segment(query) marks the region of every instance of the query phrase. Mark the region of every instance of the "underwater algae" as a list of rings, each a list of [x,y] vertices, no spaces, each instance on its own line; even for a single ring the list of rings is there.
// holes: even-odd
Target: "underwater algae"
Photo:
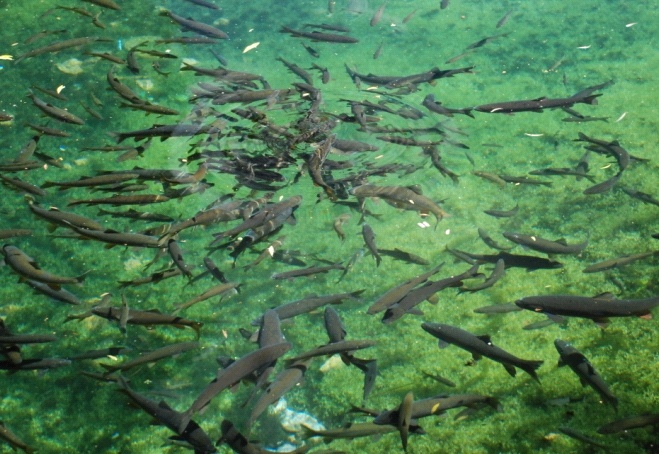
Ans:
[[[621,298],[643,298],[659,294],[657,256],[602,273],[582,274],[583,267],[608,258],[657,249],[658,207],[629,198],[618,188],[591,197],[581,194],[592,183],[572,177],[541,177],[553,186],[497,185],[471,174],[475,170],[520,176],[542,167],[574,167],[584,150],[577,133],[620,142],[631,154],[649,160],[630,164],[620,183],[657,196],[656,132],[656,55],[651,44],[657,12],[648,3],[598,2],[487,3],[452,0],[445,10],[436,2],[389,2],[377,26],[368,23],[380,4],[363,3],[361,15],[351,11],[352,2],[338,2],[329,16],[326,2],[244,2],[216,12],[184,2],[123,2],[118,12],[82,1],[65,4],[91,10],[107,28],[93,27],[91,19],[63,9],[42,15],[62,2],[0,3],[7,28],[0,53],[14,55],[59,40],[88,35],[109,40],[17,61],[0,61],[4,90],[0,110],[15,119],[2,127],[3,161],[10,161],[35,133],[23,126],[25,120],[68,130],[71,138],[40,137],[38,150],[62,160],[63,168],[50,166],[12,175],[36,184],[75,179],[105,170],[130,170],[133,166],[195,171],[199,161],[181,164],[202,137],[154,140],[138,159],[116,162],[118,153],[85,151],[81,148],[115,144],[108,134],[179,122],[194,108],[188,101],[197,82],[213,80],[179,70],[181,58],[192,58],[203,68],[218,65],[205,45],[154,46],[154,39],[188,34],[157,13],[159,6],[222,28],[231,38],[211,46],[226,57],[229,69],[262,75],[273,88],[286,89],[299,80],[275,59],[279,56],[306,68],[315,63],[329,68],[332,80],[325,86],[312,74],[323,95],[323,118],[351,113],[345,100],[400,101],[425,113],[418,122],[379,111],[380,125],[402,128],[450,128],[449,138],[470,148],[441,144],[442,162],[460,176],[457,183],[439,173],[421,149],[383,142],[346,120],[331,131],[341,138],[360,140],[380,147],[377,153],[330,154],[329,160],[351,161],[356,171],[378,163],[410,166],[367,181],[377,185],[418,185],[449,214],[437,227],[421,228],[418,212],[399,210],[379,200],[366,200],[366,208],[380,217],[366,216],[380,249],[400,248],[426,258],[431,265],[421,266],[384,257],[381,266],[366,252],[339,282],[340,271],[286,281],[270,280],[271,274],[295,268],[270,260],[242,271],[278,233],[233,260],[223,248],[210,255],[231,281],[241,282],[239,294],[199,303],[184,312],[184,317],[201,321],[201,349],[127,372],[132,388],[183,411],[216,374],[216,355],[242,356],[255,349],[238,332],[268,308],[310,295],[365,290],[359,298],[336,306],[350,339],[374,339],[377,345],[356,355],[378,360],[379,376],[365,406],[381,410],[396,407],[409,390],[417,399],[444,393],[478,393],[499,398],[503,411],[485,408],[456,420],[457,410],[418,421],[427,434],[409,436],[408,452],[597,452],[594,448],[559,433],[558,426],[568,426],[596,438],[614,452],[652,452],[656,447],[656,428],[598,437],[596,428],[621,416],[657,412],[655,320],[616,318],[604,331],[589,320],[576,319],[530,332],[520,328],[544,317],[527,311],[488,316],[472,313],[473,309],[538,294],[593,295],[609,291]],[[214,285],[208,278],[190,284],[182,277],[122,290],[117,283],[167,267],[167,257],[143,271],[155,254],[148,248],[103,247],[100,243],[72,238],[64,227],[53,231],[30,213],[21,193],[4,186],[1,228],[33,228],[34,236],[6,239],[34,257],[42,269],[72,277],[89,271],[83,285],[65,287],[86,302],[79,308],[55,302],[19,283],[9,267],[2,267],[2,318],[13,333],[53,333],[57,342],[22,347],[24,357],[68,357],[87,350],[121,344],[132,348],[126,360],[143,351],[194,339],[193,330],[159,326],[152,329],[129,325],[125,337],[113,323],[97,318],[65,322],[66,316],[86,311],[110,291],[113,305],[120,306],[122,291],[131,308],[167,311]],[[38,452],[177,452],[186,448],[165,444],[173,432],[162,426],[150,426],[148,416],[131,407],[115,385],[81,376],[80,371],[102,372],[103,360],[79,362],[44,372],[5,373],[0,419]],[[386,326],[365,312],[372,302],[388,289],[445,261],[435,280],[465,271],[470,265],[455,261],[445,247],[491,254],[476,236],[479,226],[504,245],[503,231],[532,232],[544,238],[590,241],[583,254],[558,257],[562,269],[532,271],[512,267],[492,288],[473,293],[443,290],[436,305],[421,303],[422,316],[409,314]],[[303,141],[293,150],[294,164],[280,170],[286,179],[273,200],[303,195],[294,225],[283,225],[284,247],[309,264],[346,261],[364,247],[359,212],[317,195],[324,192],[305,175],[293,182],[312,147]],[[362,405],[362,372],[346,365],[320,373],[324,359],[315,359],[302,384],[285,396],[289,408],[309,413],[330,429],[365,418],[349,413],[351,405]],[[574,106],[582,114],[609,120],[569,124],[560,110],[440,118],[420,106],[427,93],[453,108],[510,100],[565,97],[612,79],[596,105]],[[477,334],[491,334],[493,343],[524,358],[544,360],[537,383],[522,373],[510,378],[501,365],[485,358],[472,365],[468,353],[454,346],[439,350],[435,339],[420,328],[422,321],[448,323]],[[126,56],[127,49],[149,40],[145,48],[170,49],[178,60],[138,55],[140,74],[116,65],[113,73],[141,97],[182,112],[171,118],[120,108],[120,99],[106,84],[110,62],[83,54],[86,50]],[[459,74],[395,98],[383,88],[359,90],[345,72],[344,63],[364,74],[406,75],[439,68],[474,67],[473,74]],[[147,207],[180,220],[187,219],[225,193],[240,199],[256,198],[230,174],[214,171],[205,177],[214,186],[201,193]],[[555,367],[558,356],[552,344],[557,337],[573,343],[593,363],[620,401],[617,413],[567,369]],[[242,384],[237,393],[222,392],[196,421],[216,441],[224,417],[243,429],[250,410],[240,407],[253,390]],[[85,189],[49,190],[37,202],[89,216],[116,230],[137,232],[157,224],[102,217],[96,207],[65,207],[70,200],[111,195]],[[278,32],[282,25],[300,29],[305,22],[346,24],[360,43],[342,44],[304,41],[322,56],[316,60],[292,37]],[[53,89],[62,84],[69,102],[34,93],[85,118],[85,126],[67,126],[42,116],[26,96],[32,84]],[[320,312],[283,324],[283,332],[294,347],[291,356],[327,342]],[[187,262],[198,275],[212,233],[234,226],[236,222],[186,230],[178,236]],[[403,448],[397,431],[380,437],[333,441],[327,448],[350,452],[395,452]],[[217,139],[217,149],[245,148],[256,157],[280,151],[247,136],[257,125],[240,119],[238,133]],[[254,104],[276,125],[286,127],[309,111],[308,100],[289,106]],[[287,437],[274,417],[263,415],[248,436],[272,447]],[[589,172],[597,183],[616,174],[616,160],[592,153]],[[451,64],[443,63],[485,37],[506,33]],[[26,45],[23,41],[39,31],[66,28],[68,32]],[[520,206],[516,217],[496,219],[482,213],[486,208],[508,209]],[[81,60],[82,74],[64,74],[55,66],[72,58]],[[350,213],[342,243],[331,228],[335,217]],[[92,106],[91,92],[100,100],[101,120],[85,113],[79,101]],[[458,385],[453,389],[423,374],[444,376]],[[418,140],[437,140],[438,134],[408,134]],[[495,22],[512,9],[510,20],[498,30]],[[164,191],[157,182],[147,182],[150,194]],[[214,106],[218,113],[230,114],[235,105]],[[511,252],[542,256],[516,246]],[[381,42],[384,46],[377,61],[371,57]],[[164,77],[149,66],[159,60]],[[416,8],[417,12],[406,25],[400,21]],[[259,46],[243,55],[242,50],[257,41]],[[338,170],[335,179],[351,174]]]

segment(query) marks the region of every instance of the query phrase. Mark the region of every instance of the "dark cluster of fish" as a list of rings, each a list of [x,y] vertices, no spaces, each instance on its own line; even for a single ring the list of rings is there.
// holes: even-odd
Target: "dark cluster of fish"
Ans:
[[[123,363],[99,363],[98,373],[84,368],[78,371],[97,380],[114,383],[128,399],[174,433],[170,440],[198,453],[214,453],[222,443],[241,453],[266,452],[247,437],[266,409],[303,381],[315,358],[338,355],[343,363],[363,372],[362,405],[354,410],[372,419],[337,429],[302,428],[296,453],[312,448],[300,438],[322,437],[325,441],[397,432],[406,451],[410,434],[424,435],[419,419],[464,407],[459,419],[486,407],[502,413],[501,396],[461,393],[414,398],[426,390],[409,390],[397,406],[379,411],[363,407],[377,384],[379,357],[361,358],[360,350],[378,346],[374,339],[350,339],[336,306],[348,300],[355,306],[378,294],[366,310],[368,316],[383,313],[382,324],[389,325],[407,315],[422,315],[421,304],[438,304],[439,295],[473,294],[495,286],[516,268],[539,272],[564,268],[557,256],[589,257],[589,240],[571,242],[546,229],[497,232],[512,243],[501,245],[480,227],[478,236],[491,251],[479,254],[447,246],[440,254],[467,262],[469,267],[456,274],[441,273],[445,264],[432,264],[439,252],[425,247],[426,258],[407,251],[404,227],[394,249],[383,249],[381,216],[393,216],[396,209],[418,213],[423,229],[430,214],[434,219],[433,235],[444,218],[461,215],[457,200],[446,212],[434,191],[427,196],[419,185],[394,184],[395,179],[421,170],[427,162],[446,182],[469,178],[448,167],[442,156],[447,148],[470,149],[454,137],[463,133],[444,123],[424,126],[429,119],[465,115],[478,122],[478,116],[561,110],[571,115],[566,121],[592,121],[573,107],[596,105],[612,80],[586,87],[571,95],[485,103],[466,107],[447,107],[426,90],[448,78],[478,77],[473,66],[422,69],[412,74],[379,75],[344,66],[360,95],[342,98],[343,112],[325,108],[334,68],[322,55],[328,47],[358,44],[348,27],[335,23],[281,24],[282,39],[292,44],[298,39],[312,59],[316,74],[280,56],[275,60],[296,78],[290,84],[271,87],[267,75],[230,69],[224,57],[215,51],[219,42],[226,44],[237,30],[221,30],[213,1],[186,0],[199,7],[194,18],[165,9],[156,15],[164,30],[182,29],[182,35],[138,44],[117,54],[109,51],[115,43],[99,16],[119,18],[124,6],[109,0],[84,0],[98,9],[96,14],[80,6],[59,6],[43,15],[77,14],[99,29],[98,36],[71,37],[44,45],[32,44],[60,30],[28,37],[14,64],[43,69],[47,58],[82,50],[102,69],[94,74],[110,90],[107,97],[119,107],[171,119],[112,133],[116,143],[79,148],[90,153],[116,154],[117,163],[138,159],[148,164],[153,143],[179,139],[178,168],[124,164],[125,169],[97,168],[81,178],[68,178],[61,159],[51,156],[49,140],[83,137],[100,124],[111,121],[103,101],[92,95],[93,108],[78,100],[82,110],[57,90],[24,86],[33,106],[26,114],[0,113],[0,122],[11,121],[26,132],[26,144],[0,162],[0,177],[5,186],[26,197],[6,192],[26,220],[0,232],[6,270],[40,294],[88,310],[67,314],[64,321],[102,318],[116,325],[120,333],[190,328],[198,339],[153,345],[134,353],[125,346],[90,345],[93,349],[61,358],[32,354],[26,345],[57,342],[56,335],[22,333],[11,314],[0,322],[0,368],[12,374],[28,370],[77,367],[83,361],[129,355]],[[217,367],[199,367],[203,382],[189,407],[180,411],[137,390],[145,386],[129,380],[140,367],[182,355],[189,359],[210,341],[204,332],[252,281],[240,279],[268,261],[288,266],[272,274],[269,301],[251,323],[258,330],[241,329],[242,336],[258,344],[239,357],[217,357]],[[604,328],[613,317],[648,317],[659,302],[659,296],[623,300],[605,292],[595,296],[560,294],[525,296],[513,303],[477,309],[486,314],[527,310],[548,315],[551,323],[565,324],[568,317],[587,318]],[[367,288],[309,296],[284,303],[277,292],[300,278],[332,273],[340,283],[367,252],[375,259],[374,270],[390,260],[432,268],[387,289]],[[180,56],[158,49],[160,44],[179,44],[183,53],[206,45],[221,65],[183,62],[179,76],[195,75],[188,113],[179,111],[142,94],[132,81],[135,74],[145,74],[144,59],[152,60],[153,77],[176,77],[177,69],[168,62]],[[342,210],[332,223],[339,240],[318,231],[319,241],[345,242],[350,221],[360,225],[364,247],[340,257],[314,255],[287,248],[295,236],[299,208],[316,204]],[[592,137],[580,132],[575,140],[585,144],[586,152],[575,167],[553,167],[529,171],[530,176],[570,176],[595,182],[588,165],[591,152],[613,159],[616,173],[582,191],[587,196],[617,190],[622,176],[648,160],[629,153],[619,141]],[[483,356],[501,364],[513,378],[519,368],[540,384],[542,359],[523,359],[493,344],[490,337],[426,318],[420,329],[439,339],[440,347],[452,344],[470,353],[474,362]],[[99,241],[97,248],[138,247],[136,254],[163,265],[156,271],[120,281],[98,265],[69,260],[77,241]],[[554,340],[559,359],[617,411],[619,400],[587,358],[567,341]],[[287,341],[281,321],[323,310],[328,341],[314,347]],[[241,421],[222,420],[216,442],[209,434],[217,431],[218,414],[202,414],[225,389],[236,390],[241,383],[253,386]],[[129,295],[138,286],[159,286],[165,279],[206,288],[192,296],[155,292],[146,301]],[[498,185],[536,185],[549,192],[552,181],[474,169],[474,174]],[[425,162],[380,162],[369,158],[382,148],[419,149]],[[583,273],[605,271],[659,255],[659,250],[649,250],[588,265]],[[628,417],[598,428],[602,435],[658,423],[657,415]],[[92,307],[75,295],[87,280],[105,276],[106,291]],[[17,450],[36,451],[4,423],[0,423],[0,437]],[[659,203],[654,195],[626,186],[621,191],[656,210]],[[510,34],[506,33],[477,40],[450,63]],[[511,210],[486,210],[492,217],[518,219],[528,214],[518,204]],[[46,250],[33,241],[44,226],[57,240]],[[232,190],[200,208],[200,196],[233,185]],[[386,1],[372,15],[369,26],[376,28],[387,14]],[[591,444],[601,444],[566,426],[561,432]],[[195,207],[182,219],[172,201]],[[182,314],[193,306],[203,316],[186,318]],[[373,199],[382,201],[381,214],[371,212]],[[316,201],[299,195],[317,187]],[[68,330],[84,330],[87,322],[66,325]],[[223,301],[216,315],[207,300]],[[505,26],[514,11],[509,11],[495,27]],[[519,245],[533,254],[509,252]],[[456,386],[449,379],[438,378],[445,386]],[[413,101],[417,92],[423,92],[422,103]],[[95,205],[101,207],[96,218],[90,212]],[[401,21],[413,20],[416,9]],[[397,127],[401,119],[413,126]]]

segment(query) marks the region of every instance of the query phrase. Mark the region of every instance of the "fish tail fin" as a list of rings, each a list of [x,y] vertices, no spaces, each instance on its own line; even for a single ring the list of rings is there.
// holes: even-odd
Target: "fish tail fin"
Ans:
[[[179,424],[178,431],[179,434],[182,434],[186,429],[192,418],[194,412],[193,408],[189,409],[181,415],[181,420]]]
[[[539,379],[536,373],[536,369],[537,369],[542,365],[544,361],[540,360],[538,361],[528,361],[528,362],[524,364],[519,366],[520,368],[533,377],[533,379],[540,383]]]

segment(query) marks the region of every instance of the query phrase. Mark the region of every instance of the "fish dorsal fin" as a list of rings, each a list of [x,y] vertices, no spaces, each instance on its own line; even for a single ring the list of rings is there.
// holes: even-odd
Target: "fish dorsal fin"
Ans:
[[[476,337],[485,343],[489,345],[492,345],[491,339],[489,335],[482,335]]]
[[[164,409],[171,410],[173,409],[163,400],[161,400],[158,404],[159,407]]]
[[[563,238],[559,238],[561,239],[554,240],[555,242],[560,244],[566,246],[568,245],[566,240]]]
[[[598,294],[594,296],[593,295],[593,299],[612,300],[614,300],[616,296],[609,292],[605,292],[603,293]]]
[[[546,100],[548,98],[545,96],[544,96],[537,98],[532,100],[532,101],[536,101],[537,102]]]

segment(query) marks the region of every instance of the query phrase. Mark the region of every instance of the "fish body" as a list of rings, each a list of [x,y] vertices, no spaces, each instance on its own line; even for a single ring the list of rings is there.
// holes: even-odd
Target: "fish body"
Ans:
[[[559,366],[568,365],[580,379],[582,385],[588,385],[598,392],[603,400],[607,402],[617,409],[618,400],[611,392],[605,382],[585,356],[574,347],[568,343],[559,339],[555,339],[554,344],[560,356]]]
[[[607,296],[590,297],[570,295],[548,295],[544,296],[534,296],[521,298],[514,303],[524,309],[544,313],[559,318],[563,316],[586,318],[590,319],[597,323],[608,323],[608,317],[627,317],[632,316],[649,317],[653,308],[659,305],[659,296],[632,300],[621,300]]]
[[[427,332],[440,340],[440,344],[445,343],[456,345],[472,353],[475,359],[484,356],[502,364],[508,373],[512,376],[516,375],[516,367],[518,367],[526,372],[530,375],[537,381],[539,381],[535,370],[542,365],[543,361],[530,360],[526,360],[519,358],[492,344],[488,336],[478,336],[456,327],[444,324],[426,322],[422,324],[422,328]]]

